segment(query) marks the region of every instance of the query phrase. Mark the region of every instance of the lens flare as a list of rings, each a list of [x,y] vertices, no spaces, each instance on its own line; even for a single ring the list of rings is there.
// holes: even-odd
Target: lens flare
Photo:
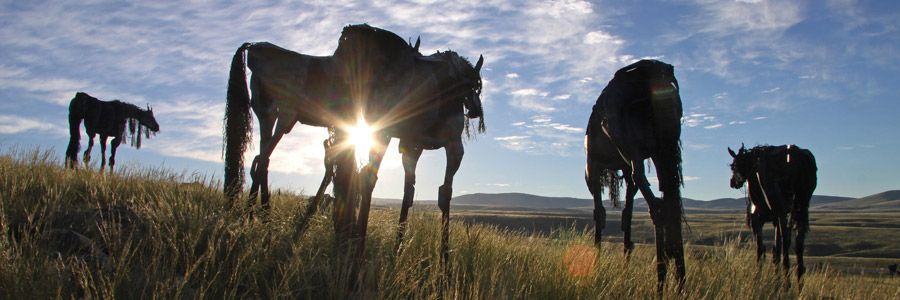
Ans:
[[[581,245],[572,245],[567,251],[564,260],[564,264],[567,270],[571,275],[578,276],[583,276],[588,275],[593,268],[595,263],[595,258],[597,254],[597,250],[593,247]]]
[[[367,124],[364,118],[360,117],[356,125],[352,126],[347,129],[348,135],[348,143],[355,147],[355,155],[358,166],[362,166],[368,163],[368,155],[373,142],[372,135],[374,131],[372,127]]]

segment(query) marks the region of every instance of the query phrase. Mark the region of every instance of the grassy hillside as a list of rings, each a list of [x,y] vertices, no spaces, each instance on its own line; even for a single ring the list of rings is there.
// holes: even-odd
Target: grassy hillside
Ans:
[[[593,200],[565,197],[550,197],[519,193],[501,193],[495,194],[475,193],[453,197],[452,206],[462,205],[464,209],[475,210],[530,210],[543,209],[592,211],[594,206]],[[900,212],[900,191],[889,191],[857,199],[846,197],[819,195],[814,195],[810,203],[812,210],[827,211],[858,212],[862,211],[871,212]],[[746,198],[723,198],[706,201],[683,198],[683,205],[687,211],[702,212],[706,209],[708,213],[716,212],[721,213],[743,213],[746,209]],[[646,209],[647,205],[643,198],[637,197],[635,201],[635,208]],[[391,202],[384,199],[380,199],[383,204],[399,203],[399,199]],[[604,200],[603,204],[606,208],[611,206],[609,200]],[[425,203],[435,201],[420,201]]]
[[[397,210],[388,208],[372,211],[364,265],[356,278],[348,270],[347,250],[337,246],[327,212],[314,217],[307,232],[297,232],[297,213],[306,200],[298,195],[282,194],[273,196],[273,208],[266,222],[245,220],[243,212],[227,212],[218,185],[203,178],[149,168],[121,168],[114,176],[93,170],[62,170],[58,153],[10,150],[0,155],[0,299],[108,298],[217,299],[440,299],[590,299],[655,298],[654,248],[640,245],[629,262],[621,258],[622,247],[607,242],[599,252],[592,245],[590,232],[562,227],[548,236],[517,233],[491,226],[452,221],[449,277],[439,267],[439,217],[433,210],[414,210],[402,255],[394,252]],[[797,283],[769,263],[757,265],[754,253],[729,238],[714,246],[687,246],[688,279],[681,296],[670,281],[661,299],[759,299],[782,298],[843,299],[897,299],[900,295],[896,282],[884,276],[845,275],[829,269],[816,269],[807,274],[801,292]]]

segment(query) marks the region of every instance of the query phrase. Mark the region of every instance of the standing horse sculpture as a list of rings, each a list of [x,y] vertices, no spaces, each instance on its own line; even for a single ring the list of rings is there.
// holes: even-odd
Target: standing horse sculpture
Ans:
[[[114,171],[116,150],[121,143],[130,134],[131,144],[138,149],[141,147],[141,135],[148,139],[159,130],[159,126],[149,105],[146,110],[141,109],[135,105],[117,100],[109,101],[102,101],[82,92],[77,92],[75,96],[70,102],[69,109],[70,138],[66,153],[66,166],[72,168],[78,163],[77,154],[80,149],[80,127],[83,119],[85,130],[89,139],[88,146],[83,155],[85,164],[89,164],[91,151],[94,144],[94,137],[100,134],[101,156],[101,170],[106,166],[106,142],[109,137],[113,137],[111,144],[111,153],[109,159],[110,172]]]
[[[587,159],[585,177],[588,188],[594,198],[595,244],[600,247],[602,230],[605,226],[606,212],[602,204],[602,188],[609,188],[615,205],[620,184],[617,170],[623,170],[623,176],[627,183],[626,208],[627,212],[623,212],[623,227],[626,233],[626,254],[630,252],[630,211],[636,186],[647,201],[656,232],[658,291],[662,290],[667,271],[667,258],[674,258],[680,288],[684,282],[685,272],[681,225],[683,211],[680,190],[682,185],[680,136],[681,128],[682,107],[673,67],[668,64],[654,60],[642,60],[617,71],[594,105],[585,136],[585,148]],[[655,197],[646,176],[643,163],[648,158],[652,159],[657,171],[662,199]]]
[[[808,150],[793,145],[771,146],[758,146],[748,150],[742,145],[737,154],[729,148],[729,153],[734,159],[730,166],[733,173],[730,183],[731,188],[740,189],[746,184],[749,194],[748,211],[748,223],[754,234],[757,244],[757,259],[761,260],[765,253],[762,228],[766,222],[773,222],[776,237],[773,252],[773,262],[777,264],[781,262],[786,270],[790,268],[789,254],[791,229],[797,231],[795,250],[798,265],[797,272],[798,282],[806,271],[803,260],[804,243],[809,227],[809,207],[811,198],[817,184],[817,166],[813,154]]]
[[[349,97],[353,102],[354,112],[358,111],[361,117],[376,127],[392,126],[411,117],[420,119],[437,116],[427,112],[436,112],[428,108],[436,103],[428,97],[435,97],[439,91],[437,80],[433,72],[425,68],[417,67],[417,58],[422,56],[418,51],[418,40],[414,47],[392,32],[365,24],[345,26],[334,55],[342,76],[347,84]],[[359,191],[365,191],[370,182],[374,185],[374,172],[357,170],[353,161],[352,149],[341,149],[335,153],[334,183],[336,189],[348,187],[357,190],[346,192],[335,191],[336,200],[335,205],[343,209],[337,218],[350,219],[346,215],[355,213],[354,209],[360,196]],[[353,231],[353,235],[358,239],[357,258],[361,258],[364,248],[370,201],[361,201],[359,205],[359,219],[344,223],[340,227],[352,227],[350,223],[355,222],[355,231],[348,229],[338,229],[343,232]],[[372,147],[379,147],[377,143]]]
[[[400,149],[406,174],[403,209],[401,213],[398,239],[402,239],[408,210],[414,193],[414,172],[416,163],[423,150],[445,148],[448,160],[444,183],[439,192],[439,205],[442,211],[443,231],[442,261],[446,261],[449,223],[449,203],[452,192],[452,179],[459,167],[463,153],[461,140],[462,130],[469,128],[466,118],[481,118],[483,113],[480,100],[481,83],[480,72],[483,58],[474,66],[452,50],[425,57],[410,49],[408,44],[391,32],[363,24],[345,27],[335,57],[341,64],[351,90],[351,98],[357,99],[366,120],[375,128],[373,147],[370,151],[369,162],[360,172],[362,198],[360,203],[356,234],[358,239],[357,258],[363,255],[368,216],[372,195],[381,161],[391,137],[400,138]],[[340,166],[339,162],[335,172],[335,187],[339,186],[338,181]],[[483,117],[478,126],[479,132],[484,130]],[[367,74],[382,74],[373,77]]]
[[[238,48],[233,58],[229,77],[224,130],[225,183],[224,190],[232,205],[241,192],[244,180],[243,155],[250,140],[251,126],[250,109],[256,114],[259,124],[260,140],[259,153],[252,162],[250,174],[252,181],[248,206],[253,206],[259,197],[260,205],[265,212],[269,207],[268,172],[269,158],[283,135],[289,133],[296,123],[319,127],[338,126],[342,124],[350,124],[353,117],[343,86],[343,81],[331,56],[310,56],[294,52],[266,42],[254,43],[245,43]],[[246,68],[251,69],[250,88],[248,92]]]
[[[438,95],[415,101],[429,101],[425,107],[421,107],[419,112],[411,112],[393,124],[382,127],[372,134],[375,136],[375,145],[370,152],[368,165],[363,169],[362,175],[367,186],[363,187],[362,203],[365,207],[370,202],[378,171],[390,138],[395,137],[400,140],[399,148],[405,173],[404,192],[397,237],[398,248],[406,230],[408,211],[412,205],[415,192],[415,168],[423,150],[445,149],[447,160],[444,183],[439,190],[439,206],[442,212],[442,260],[447,260],[449,233],[449,204],[452,193],[452,180],[462,161],[463,153],[462,136],[464,132],[469,137],[485,131],[480,93],[481,89],[480,69],[483,64],[482,56],[474,67],[469,61],[452,51],[445,51],[430,56],[416,58],[416,68],[433,72],[440,88]],[[334,143],[328,139],[324,143],[326,150],[325,166],[326,173],[315,197],[306,214],[308,216],[313,214],[333,176],[334,152],[330,149]],[[470,121],[474,118],[480,118],[474,134],[470,132]],[[360,218],[366,219],[367,212],[360,210]],[[375,121],[376,127],[381,122]]]
[[[417,66],[428,63],[438,79],[440,90],[436,105],[432,110],[437,110],[437,113],[425,115],[437,115],[436,119],[423,120],[419,118],[409,118],[394,125],[376,132],[375,146],[370,154],[370,167],[366,168],[371,177],[370,185],[364,189],[363,202],[370,202],[380,164],[386,147],[392,136],[399,139],[399,150],[402,155],[402,163],[405,175],[403,199],[399,221],[397,240],[398,250],[407,226],[408,209],[412,206],[415,192],[415,169],[423,150],[436,150],[444,147],[446,155],[446,166],[443,184],[439,187],[438,204],[442,214],[442,236],[441,253],[443,263],[449,260],[449,213],[453,179],[460,166],[464,153],[462,138],[463,132],[469,137],[474,136],[470,131],[470,121],[474,118],[480,118],[475,134],[485,132],[483,109],[480,97],[482,86],[480,71],[483,64],[483,56],[480,56],[475,66],[451,50],[431,55],[437,59],[424,58],[417,61]],[[422,126],[425,130],[413,130],[418,126]]]

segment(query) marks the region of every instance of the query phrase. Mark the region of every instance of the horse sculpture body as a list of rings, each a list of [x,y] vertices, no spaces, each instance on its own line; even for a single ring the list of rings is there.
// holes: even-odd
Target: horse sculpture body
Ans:
[[[733,174],[730,184],[732,188],[739,189],[746,185],[749,193],[748,212],[748,223],[754,234],[757,244],[757,256],[760,261],[765,253],[762,231],[763,225],[767,222],[772,222],[776,231],[773,259],[774,263],[782,263],[785,269],[790,269],[789,253],[791,229],[796,230],[795,252],[798,266],[797,273],[798,282],[805,272],[803,257],[805,237],[809,229],[809,207],[811,198],[817,184],[817,168],[814,156],[810,151],[793,145],[771,146],[758,146],[747,150],[742,145],[737,154],[729,148],[729,153],[734,159],[731,167]]]
[[[627,255],[633,246],[630,237],[631,208],[634,196],[638,189],[647,201],[656,230],[658,289],[662,289],[667,271],[666,261],[670,258],[675,259],[679,283],[683,283],[685,275],[681,227],[683,213],[680,192],[682,184],[680,144],[680,132],[682,109],[677,83],[672,66],[656,60],[642,60],[617,71],[594,105],[585,136],[585,148],[587,159],[585,179],[595,203],[595,243],[600,247],[602,230],[605,226],[606,213],[601,201],[603,188],[609,188],[613,204],[617,204],[617,196],[621,178],[616,175],[620,169],[627,184],[626,195],[626,205],[622,225],[626,235],[625,250]],[[649,158],[655,164],[663,199],[658,199],[652,192],[642,163]]]
[[[109,159],[110,173],[114,170],[116,150],[124,139],[131,135],[131,144],[139,149],[141,145],[141,135],[150,138],[151,132],[155,134],[159,130],[159,126],[150,107],[144,110],[132,104],[117,100],[109,101],[102,101],[82,92],[78,92],[70,102],[69,111],[70,139],[66,153],[66,166],[74,169],[77,162],[77,154],[80,149],[80,129],[82,120],[89,139],[88,146],[83,155],[85,164],[89,163],[91,151],[94,144],[94,137],[99,134],[101,149],[101,170],[106,166],[106,142],[109,137],[113,137],[111,144],[111,153]]]
[[[253,160],[250,173],[252,180],[249,205],[255,204],[258,196],[260,204],[265,211],[269,206],[268,175],[269,158],[283,135],[289,133],[296,122],[319,127],[337,126],[341,124],[350,124],[352,116],[344,85],[332,56],[310,56],[294,52],[266,42],[246,43],[239,47],[233,58],[230,74],[225,119],[224,155],[225,159],[225,193],[233,202],[240,193],[244,180],[243,155],[250,140],[250,108],[258,118],[260,138],[259,153]],[[249,92],[247,88],[246,68],[252,71]]]

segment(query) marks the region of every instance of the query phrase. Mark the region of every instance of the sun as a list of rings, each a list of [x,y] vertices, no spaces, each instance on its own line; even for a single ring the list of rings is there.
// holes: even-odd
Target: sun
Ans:
[[[355,156],[358,165],[364,165],[368,160],[368,155],[373,142],[372,135],[374,131],[373,127],[369,126],[361,116],[356,125],[347,128],[348,136],[348,143],[353,146],[355,146]]]

